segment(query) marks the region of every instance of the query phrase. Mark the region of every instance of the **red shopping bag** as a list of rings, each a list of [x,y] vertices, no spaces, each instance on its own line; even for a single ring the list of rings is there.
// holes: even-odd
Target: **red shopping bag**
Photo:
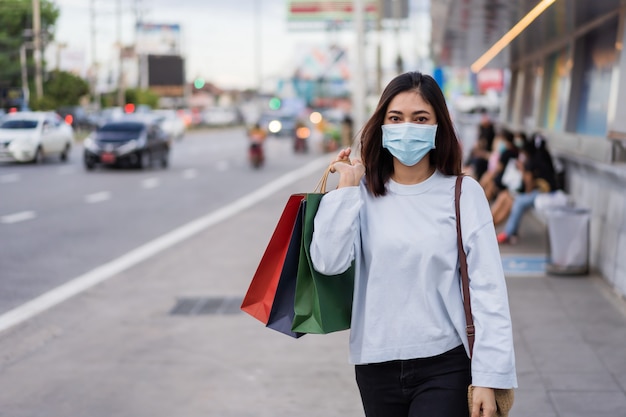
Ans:
[[[240,308],[266,325],[268,322],[279,280],[283,267],[301,202],[305,194],[293,194],[289,198],[252,280]]]

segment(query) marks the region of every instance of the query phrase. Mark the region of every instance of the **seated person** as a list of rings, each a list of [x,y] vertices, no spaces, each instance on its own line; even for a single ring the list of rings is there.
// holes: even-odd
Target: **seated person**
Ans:
[[[514,196],[512,202],[511,210],[504,229],[497,237],[498,243],[515,243],[522,217],[527,210],[533,207],[535,199],[539,193],[554,192],[557,188],[556,175],[551,156],[544,138],[540,134],[535,134],[524,149],[523,166],[523,170],[522,174],[524,191]]]

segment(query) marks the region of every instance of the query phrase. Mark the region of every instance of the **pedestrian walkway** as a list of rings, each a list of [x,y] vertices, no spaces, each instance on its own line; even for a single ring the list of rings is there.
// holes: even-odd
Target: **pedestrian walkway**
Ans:
[[[352,368],[348,363],[348,332],[291,338],[263,327],[259,322],[237,309],[290,193],[313,190],[319,176],[312,175],[267,197],[255,206],[210,227],[149,261],[131,268],[104,283],[0,335],[0,416],[31,417],[42,415],[106,417],[117,416],[152,417],[357,417],[363,414]],[[597,276],[556,277],[521,266],[520,257],[540,257],[547,253],[545,230],[531,219],[523,220],[518,246],[502,246],[502,256],[517,260],[517,270],[507,276],[513,320],[519,384],[511,417],[626,417],[626,307]]]
[[[528,273],[507,274],[507,280],[514,331],[519,388],[516,392],[516,403],[511,413],[511,417],[581,417],[585,416],[604,417],[626,417],[626,302],[611,291],[606,283],[598,276],[552,276],[537,272],[535,263]],[[503,259],[514,257],[541,259],[548,251],[545,227],[528,215],[523,221],[518,245],[501,245]]]

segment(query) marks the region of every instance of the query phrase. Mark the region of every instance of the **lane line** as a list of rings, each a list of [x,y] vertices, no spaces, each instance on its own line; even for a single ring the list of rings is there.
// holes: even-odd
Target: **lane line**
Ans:
[[[36,213],[33,211],[23,211],[12,214],[7,215],[0,217],[0,222],[6,224],[11,224],[20,222],[32,219],[36,217]]]
[[[193,236],[198,233],[239,213],[265,199],[289,185],[311,174],[318,172],[329,163],[331,157],[325,155],[294,171],[288,173],[223,207],[194,220],[143,245],[114,260],[100,266],[59,286],[5,313],[0,316],[0,333],[33,317],[49,309],[139,263]]]
[[[107,191],[101,191],[103,192],[99,192],[91,194],[85,196],[85,202],[91,204],[102,202],[111,199],[111,192]]]
[[[158,187],[160,184],[160,179],[156,177],[153,177],[142,180],[141,184],[142,188],[147,189],[152,189]]]
[[[196,178],[198,174],[196,169],[192,169],[185,169],[183,172],[183,178],[186,179],[192,179]]]
[[[20,178],[19,174],[6,174],[0,176],[0,183],[11,183],[16,182],[20,180]]]

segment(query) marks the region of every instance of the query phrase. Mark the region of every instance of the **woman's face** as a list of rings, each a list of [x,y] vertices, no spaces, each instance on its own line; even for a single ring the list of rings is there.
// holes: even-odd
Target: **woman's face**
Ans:
[[[407,91],[398,94],[391,100],[387,108],[383,124],[406,123],[428,124],[431,125],[437,124],[436,116],[433,107],[424,100],[420,94],[414,91]]]

